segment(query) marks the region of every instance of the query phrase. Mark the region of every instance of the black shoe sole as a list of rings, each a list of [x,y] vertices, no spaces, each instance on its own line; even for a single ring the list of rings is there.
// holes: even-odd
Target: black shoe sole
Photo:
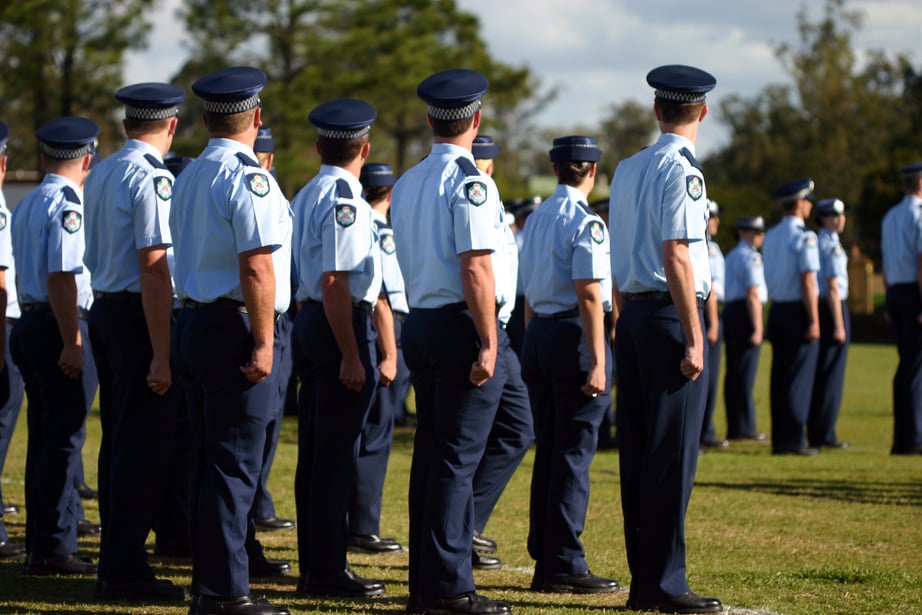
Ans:
[[[360,598],[373,598],[383,596],[386,592],[386,588],[365,591],[361,592],[355,591],[349,591],[333,588],[311,587],[299,588],[296,593],[301,596],[316,597]]]

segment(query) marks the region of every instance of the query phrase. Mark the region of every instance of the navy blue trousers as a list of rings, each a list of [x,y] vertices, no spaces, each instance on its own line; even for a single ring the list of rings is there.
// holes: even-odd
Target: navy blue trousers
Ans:
[[[250,516],[263,463],[267,426],[274,416],[277,397],[275,371],[265,380],[256,384],[249,382],[239,369],[251,359],[253,345],[248,316],[228,307],[205,305],[181,310],[172,332],[172,363],[181,383],[190,419],[193,452],[192,456],[190,516],[193,558],[192,593],[213,596],[241,596],[249,593],[249,549],[253,544],[256,529]]]
[[[770,309],[767,325],[767,336],[772,345],[773,353],[770,382],[771,430],[772,451],[776,453],[801,450],[806,446],[805,429],[808,418],[819,349],[818,341],[806,342],[807,316],[803,302],[797,302],[773,303]]]
[[[922,326],[917,319],[922,309],[922,301],[917,284],[896,284],[888,287],[886,296],[887,306],[896,339],[899,361],[893,384],[894,430],[892,453],[897,454],[911,453],[918,447],[922,446]]]
[[[418,423],[415,436],[409,488],[409,540],[410,552],[409,593],[424,601],[455,596],[475,589],[472,571],[472,539],[474,528],[473,479],[486,447],[506,378],[504,362],[497,360],[493,377],[477,388],[469,380],[470,370],[479,353],[479,340],[469,311],[452,306],[438,309],[412,309],[404,324],[402,338],[403,349],[415,391]]]
[[[0,475],[1,475],[21,409],[24,396],[24,387],[22,377],[18,367],[11,357],[10,346],[8,342],[4,349],[5,368],[0,373],[0,378],[6,381],[5,387],[9,392],[6,402],[0,406]],[[13,323],[7,319],[6,328],[6,340],[10,339]],[[5,503],[2,493],[2,488],[0,488],[0,504]],[[8,540],[0,533],[0,541]],[[0,510],[0,517],[2,517],[2,510]]]
[[[403,408],[410,386],[410,375],[398,340],[397,351],[397,376],[389,386],[377,385],[377,392],[360,437],[357,464],[357,474],[354,491],[349,509],[349,533],[357,535],[379,535],[383,492],[395,423]],[[395,317],[394,324],[395,334],[399,340],[403,322]]]
[[[139,293],[135,299],[97,297],[90,314],[89,326],[98,378],[102,435],[100,447],[98,476],[100,515],[102,530],[98,578],[111,583],[122,583],[148,580],[155,577],[147,561],[145,542],[154,525],[157,510],[166,485],[167,473],[163,471],[170,461],[170,439],[183,419],[184,409],[176,392],[176,382],[164,396],[155,395],[148,387],[147,378],[153,353]]]
[[[708,351],[709,360],[707,376],[708,380],[708,387],[701,438],[702,442],[717,440],[716,432],[713,422],[713,416],[715,411],[718,394],[720,369],[724,338],[724,333],[720,315],[716,323],[705,323],[708,329],[715,325],[718,329],[718,338],[714,344],[709,344]]]
[[[27,411],[28,438],[25,481],[26,529],[26,545],[29,553],[39,557],[77,553],[76,523],[82,516],[82,509],[74,486],[81,441],[79,436],[87,415],[87,408],[82,379],[71,379],[61,371],[58,362],[63,345],[53,311],[26,312],[13,327],[9,341],[12,355],[22,375],[28,400]]]
[[[723,310],[723,322],[724,342],[726,350],[726,373],[724,381],[724,393],[727,423],[727,439],[736,439],[753,436],[757,433],[756,420],[756,411],[753,392],[762,345],[754,346],[749,342],[754,329],[745,300],[729,302]]]
[[[345,570],[347,565],[348,513],[356,482],[359,438],[371,407],[378,381],[376,341],[377,337],[368,315],[360,308],[352,307],[352,325],[365,373],[365,383],[360,391],[349,390],[340,382],[341,354],[320,302],[307,302],[299,311],[294,324],[295,362],[302,385],[298,441],[298,462],[295,481],[300,569],[302,575],[311,571],[326,573]]]
[[[528,552],[535,561],[535,575],[581,574],[589,569],[580,537],[584,528],[590,493],[589,469],[596,449],[598,429],[611,404],[610,385],[596,398],[586,396],[580,388],[586,383],[589,360],[579,317],[556,319],[534,318],[528,326],[522,348],[523,377],[527,385],[534,416],[536,448],[530,495],[530,525],[528,537]],[[606,343],[606,366],[610,361],[610,347]]]
[[[811,401],[807,424],[807,439],[811,447],[837,443],[836,425],[842,403],[847,355],[851,333],[850,315],[845,300],[840,305],[846,336],[845,344],[839,344],[833,340],[833,320],[827,299],[822,297],[819,301],[819,311],[821,334]]]
[[[679,369],[685,353],[685,336],[673,304],[632,300],[626,304],[617,323],[616,359],[618,366],[619,413],[621,490],[628,564],[631,571],[630,600],[642,603],[654,602],[690,591],[686,574],[685,516],[695,476],[707,389],[707,369],[694,381],[687,380]],[[703,312],[699,309],[699,317],[703,331]],[[708,360],[705,344],[705,367]]]
[[[482,533],[506,486],[534,441],[534,420],[527,389],[522,377],[522,368],[517,355],[512,348],[506,331],[501,326],[498,330],[498,361],[504,361],[506,377],[493,425],[490,431],[485,451],[476,471],[473,484],[474,510],[474,529]]]

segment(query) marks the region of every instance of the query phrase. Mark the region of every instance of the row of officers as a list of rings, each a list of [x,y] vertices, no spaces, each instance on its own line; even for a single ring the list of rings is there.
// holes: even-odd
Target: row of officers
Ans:
[[[126,147],[91,168],[98,130],[90,120],[63,117],[38,129],[47,178],[15,208],[3,268],[17,263],[16,288],[22,312],[9,341],[28,396],[26,574],[97,574],[96,598],[183,602],[187,590],[154,576],[143,544],[151,530],[170,536],[170,519],[156,513],[175,476],[189,476],[188,491],[168,495],[186,509],[193,570],[190,613],[285,614],[289,609],[250,596],[250,577],[288,572],[289,563],[267,558],[255,537],[256,521],[276,518],[255,506],[277,440],[290,360],[300,381],[298,455],[295,489],[300,575],[297,592],[309,596],[373,597],[386,593],[384,582],[360,577],[349,568],[346,550],[391,551],[400,546],[378,536],[382,486],[394,416],[412,380],[418,419],[409,486],[409,613],[510,613],[511,606],[476,593],[472,569],[499,566],[495,542],[481,534],[503,489],[533,441],[536,446],[527,547],[536,564],[531,590],[560,593],[618,592],[619,582],[590,573],[580,536],[586,520],[590,465],[601,425],[611,406],[611,366],[617,362],[622,503],[631,580],[629,609],[689,613],[722,611],[721,601],[692,593],[685,575],[684,519],[702,439],[711,443],[708,382],[720,337],[716,306],[722,296],[728,361],[729,438],[757,437],[751,391],[762,333],[762,303],[772,297],[767,334],[775,349],[772,376],[772,445],[774,453],[812,454],[818,446],[843,446],[834,433],[847,340],[846,280],[839,237],[845,208],[837,199],[818,203],[821,243],[804,225],[813,205],[811,180],[792,182],[775,194],[787,216],[764,236],[765,270],[758,252],[765,228],[760,217],[739,222],[740,243],[721,265],[709,236],[719,212],[709,199],[693,146],[715,78],[701,69],[671,64],[648,73],[661,135],[657,143],[621,163],[611,184],[610,228],[588,205],[601,152],[591,137],[556,138],[549,154],[559,187],[530,214],[518,246],[489,170],[499,146],[478,134],[488,81],[477,72],[456,68],[431,75],[416,90],[427,106],[433,150],[397,180],[387,165],[369,163],[375,108],[359,99],[330,100],[311,111],[322,168],[289,204],[257,155],[263,113],[258,98],[267,76],[258,69],[234,66],[194,82],[211,138],[205,150],[175,177],[165,165],[184,91],[167,84],[137,84],[115,93],[125,107]],[[87,333],[99,376],[102,439],[99,462],[101,537],[99,566],[77,554],[72,494],[75,441],[86,415],[82,374]],[[524,339],[517,355],[506,332],[519,287],[524,297]],[[92,297],[87,330],[80,329],[82,297]],[[815,391],[823,419],[808,420]]]

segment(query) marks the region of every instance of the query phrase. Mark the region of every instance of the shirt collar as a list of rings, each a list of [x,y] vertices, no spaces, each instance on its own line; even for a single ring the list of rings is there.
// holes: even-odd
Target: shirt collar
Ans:
[[[662,133],[659,138],[658,143],[661,144],[675,144],[680,147],[684,147],[688,149],[694,157],[696,155],[694,142],[693,142],[685,137],[674,133]]]

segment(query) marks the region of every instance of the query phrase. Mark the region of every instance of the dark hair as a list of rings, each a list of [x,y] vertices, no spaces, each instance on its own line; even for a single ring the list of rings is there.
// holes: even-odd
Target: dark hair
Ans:
[[[662,121],[666,124],[673,125],[680,125],[689,124],[697,120],[705,104],[704,102],[686,103],[657,99],[656,102],[661,110]]]
[[[239,134],[245,131],[252,123],[255,116],[256,106],[254,108],[240,113],[232,114],[222,114],[206,111],[205,114],[209,133],[214,134]]]
[[[376,187],[365,187],[365,199],[370,204],[376,203],[386,197],[392,186],[378,186]]]
[[[910,192],[915,192],[919,189],[919,185],[922,181],[922,177],[915,176],[917,177],[905,177],[903,180],[903,184],[905,191]]]
[[[336,139],[324,137],[319,137],[318,140],[322,164],[340,166],[351,163],[360,153],[363,146],[370,141],[368,135],[363,136],[355,139]]]
[[[586,161],[559,161],[552,164],[558,173],[558,183],[575,187],[583,181],[590,171],[594,163]]]
[[[451,138],[460,135],[469,130],[472,125],[474,115],[467,118],[455,120],[443,120],[432,118],[432,128],[434,136]]]

